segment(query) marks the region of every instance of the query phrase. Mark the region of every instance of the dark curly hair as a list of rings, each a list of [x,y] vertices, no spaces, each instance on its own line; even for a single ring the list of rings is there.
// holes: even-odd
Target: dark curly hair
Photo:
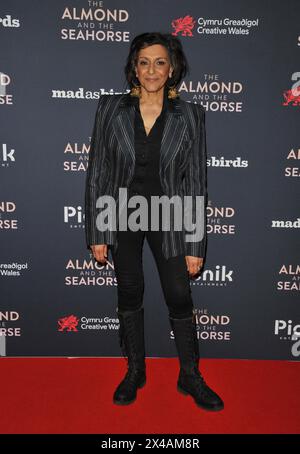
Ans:
[[[138,53],[142,49],[152,45],[159,44],[163,46],[167,49],[169,58],[172,66],[174,68],[172,76],[168,81],[168,87],[173,86],[177,87],[181,81],[189,71],[189,68],[187,60],[183,51],[182,44],[178,38],[168,33],[153,32],[151,33],[145,33],[135,36],[131,43],[129,52],[124,70],[127,83],[130,89],[135,85],[137,85],[138,81],[136,77],[134,68],[137,62]]]

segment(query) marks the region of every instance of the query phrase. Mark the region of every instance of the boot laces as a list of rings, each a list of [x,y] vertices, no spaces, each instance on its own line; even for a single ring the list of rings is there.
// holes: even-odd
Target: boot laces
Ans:
[[[200,371],[195,366],[194,375],[195,379],[194,384],[197,391],[198,392],[204,396],[206,396],[210,398],[215,397],[215,395],[214,391],[211,390],[204,379]]]
[[[202,394],[208,396],[212,396],[213,394],[212,390],[210,389],[200,371],[198,368],[199,356],[198,350],[197,339],[193,331],[189,337],[189,342],[190,362],[193,366],[190,373],[189,371],[187,374],[194,378],[193,383],[197,391]],[[188,337],[189,332],[186,336]]]
[[[137,383],[138,371],[134,369],[128,369],[124,378],[123,382],[132,386],[135,387]]]
[[[131,380],[131,372],[136,369],[136,365],[138,361],[138,355],[136,347],[137,347],[135,339],[136,333],[136,327],[134,321],[130,317],[126,322],[127,326],[126,331],[126,335],[127,339],[125,339],[125,329],[121,320],[120,319],[119,332],[118,330],[119,336],[119,343],[123,356],[127,363],[127,374]],[[126,347],[126,340],[130,348],[130,353]],[[132,362],[134,365],[133,367]],[[144,361],[143,364],[144,366]],[[141,366],[142,368],[142,363]]]

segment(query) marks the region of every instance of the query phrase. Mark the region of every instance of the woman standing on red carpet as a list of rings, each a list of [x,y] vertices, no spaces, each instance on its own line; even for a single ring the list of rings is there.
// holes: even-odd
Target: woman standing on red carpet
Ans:
[[[189,277],[196,275],[202,267],[206,246],[206,227],[200,240],[187,242],[185,226],[177,232],[172,223],[168,231],[163,231],[160,212],[158,230],[150,229],[151,219],[157,220],[150,209],[153,196],[166,196],[170,199],[175,195],[191,196],[194,200],[188,211],[195,224],[196,217],[196,198],[201,196],[206,202],[206,158],[205,113],[203,106],[181,100],[176,88],[187,72],[188,64],[179,39],[169,34],[153,33],[144,33],[135,37],[131,43],[125,69],[125,73],[130,92],[125,94],[101,95],[96,114],[90,149],[85,192],[85,226],[87,247],[91,249],[96,260],[105,264],[109,246],[112,254],[118,286],[118,307],[120,346],[128,361],[128,369],[125,376],[115,391],[113,398],[115,404],[126,405],[135,401],[138,389],[146,384],[143,293],[144,289],[144,279],[142,263],[143,242],[146,237],[157,266],[179,357],[180,369],[177,385],[178,391],[192,396],[196,404],[207,410],[221,410],[224,406],[222,399],[206,384],[198,368],[199,350]],[[147,202],[147,227],[134,230],[103,229],[104,219],[100,217],[96,204],[99,197],[109,195],[120,204],[119,188],[127,188],[129,197],[143,196]],[[129,216],[133,211],[130,206],[127,211]]]

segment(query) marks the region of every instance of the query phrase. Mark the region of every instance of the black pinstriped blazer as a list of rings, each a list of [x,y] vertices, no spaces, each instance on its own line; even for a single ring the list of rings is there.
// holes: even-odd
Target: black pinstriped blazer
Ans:
[[[135,113],[133,96],[127,94],[101,95],[96,112],[89,153],[89,160],[86,178],[85,199],[85,228],[87,249],[94,244],[118,245],[116,231],[99,231],[96,226],[96,218],[101,209],[96,208],[96,199],[102,195],[111,195],[118,202],[119,188],[128,188],[134,174],[135,159],[134,140],[134,119]],[[160,153],[160,163],[159,174],[164,194],[171,198],[174,195],[189,195],[194,196],[201,195],[205,197],[205,208],[207,204],[206,136],[205,131],[205,110],[202,105],[191,103],[176,98],[169,101],[162,138]],[[207,240],[206,221],[206,214],[204,220],[204,235],[202,240],[198,242],[189,242],[185,241],[185,230],[180,231],[172,230],[163,232],[162,251],[166,259],[181,254],[204,258]],[[193,200],[193,222],[195,222],[196,204]]]

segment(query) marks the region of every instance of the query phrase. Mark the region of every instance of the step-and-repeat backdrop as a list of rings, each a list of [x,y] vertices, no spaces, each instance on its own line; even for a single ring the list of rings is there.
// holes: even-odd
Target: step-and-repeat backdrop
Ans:
[[[84,191],[90,140],[99,94],[127,92],[124,68],[131,40],[138,34],[151,31],[170,32],[181,39],[191,70],[179,88],[182,99],[202,104],[206,109],[208,185],[207,227],[208,231],[207,256],[203,272],[198,279],[190,281],[196,314],[201,356],[209,358],[274,359],[298,360],[300,352],[299,291],[300,287],[299,242],[300,220],[299,186],[300,166],[300,3],[296,0],[245,0],[129,1],[49,0],[0,0],[0,172],[1,176],[0,215],[1,248],[0,253],[0,356],[121,356],[118,340],[117,282],[111,257],[105,266],[96,262],[86,248],[84,226]],[[144,246],[146,351],[148,357],[169,357],[177,355],[156,266],[146,240]]]

